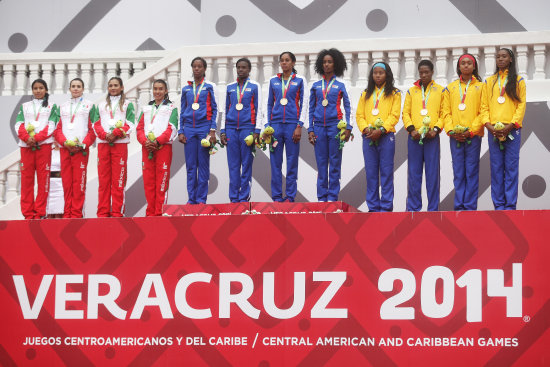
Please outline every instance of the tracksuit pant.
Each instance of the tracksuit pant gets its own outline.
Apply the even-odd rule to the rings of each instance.
[[[21,147],[21,210],[25,219],[38,219],[45,216],[48,197],[51,159],[51,144],[44,144],[34,151],[31,148]],[[35,200],[34,193],[34,189],[35,171],[37,179],[37,194]]]
[[[227,157],[229,172],[229,198],[232,203],[239,202],[246,202],[250,200],[250,196],[252,177],[253,154],[252,153],[253,146],[247,146],[244,140],[254,130],[250,128],[234,128],[226,127],[227,147]]]
[[[491,172],[491,195],[495,210],[515,210],[517,205],[519,176],[519,156],[521,145],[521,129],[516,130],[512,129],[511,133],[515,140],[508,139],[503,143],[504,149],[500,151],[499,141],[494,141],[493,137],[488,137],[489,143],[490,160]]]
[[[367,185],[366,192],[366,201],[370,212],[389,212],[393,211],[394,186],[393,182],[394,168],[395,142],[394,133],[390,132],[382,135],[378,140],[378,146],[374,143],[370,145],[371,140],[367,138],[363,137],[363,152]]]
[[[300,142],[296,143],[291,139],[296,128],[297,123],[270,123],[275,131],[273,135],[277,139],[278,143],[273,152],[270,153],[271,177],[271,182],[272,200],[278,202],[287,201],[294,202],[297,191],[297,179]],[[282,187],[282,175],[283,149],[286,150],[287,167],[286,178],[286,196],[283,198]]]
[[[433,139],[423,139],[423,145],[419,145],[419,141],[415,140],[410,137],[407,139],[408,143],[408,190],[406,206],[406,211],[420,211],[422,207],[421,185],[422,185],[423,170],[425,169],[426,188],[428,200],[427,211],[435,211],[439,210],[440,193],[440,138],[437,134]]]
[[[145,147],[142,147],[143,178],[146,201],[147,201],[146,216],[161,216],[163,212],[163,207],[166,202],[168,197],[168,193],[170,177],[170,170],[172,158],[172,144],[165,144],[158,150],[154,152],[151,159],[149,159],[149,153]]]
[[[210,123],[200,127],[193,127],[185,125],[183,132],[187,139],[184,149],[186,162],[187,178],[188,204],[193,204],[206,203],[208,191],[210,171],[210,159],[209,148],[201,147],[201,140],[205,138],[209,133],[210,129]]]
[[[476,135],[470,139],[471,143],[460,143],[460,147],[457,147],[457,140],[450,138],[450,145],[454,177],[453,181],[455,190],[454,206],[454,210],[477,210],[477,205],[479,186],[479,171],[480,151],[482,138]]]
[[[125,208],[125,189],[127,178],[127,167],[128,145],[124,143],[114,144],[111,146],[107,143],[98,143],[98,178],[99,184],[97,217],[123,217]]]
[[[81,151],[71,155],[67,149],[65,147],[60,148],[61,164],[61,174],[63,185],[65,204],[63,218],[83,218],[83,209],[85,201],[86,186],[87,180],[87,168],[89,153],[89,148],[85,149],[86,155]]]
[[[340,131],[337,127],[337,122],[324,127],[322,123],[314,124],[314,133],[316,137],[316,142],[314,148],[317,165],[318,176],[317,179],[317,193],[318,201],[322,202],[331,201],[337,201],[340,190],[341,169],[342,157],[342,150],[339,149],[340,139],[335,137]]]

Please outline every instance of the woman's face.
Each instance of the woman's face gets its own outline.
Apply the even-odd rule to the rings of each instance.
[[[283,72],[291,72],[295,64],[295,62],[293,61],[288,53],[286,53],[281,56],[279,61],[280,65],[281,68]]]
[[[418,69],[419,71],[419,77],[423,85],[427,86],[431,81],[433,76],[433,70],[431,70],[429,66],[425,65],[423,65]]]
[[[110,96],[118,96],[122,94],[123,88],[120,83],[117,79],[113,79],[109,81],[108,86],[108,91]]]
[[[72,98],[78,98],[82,96],[83,92],[83,83],[78,80],[73,80],[70,85],[70,91]]]
[[[195,60],[192,64],[192,69],[194,78],[197,79],[201,79],[203,78],[205,74],[206,68],[201,60]]]
[[[501,69],[505,69],[509,67],[511,63],[512,59],[508,51],[502,49],[497,52],[496,59],[496,63],[498,68]]]
[[[324,75],[330,74],[329,75],[334,73],[334,60],[332,56],[330,55],[325,55],[323,58],[323,71]]]
[[[164,100],[164,98],[167,92],[167,90],[164,84],[160,82],[156,82],[153,86],[153,96],[156,102],[157,101],[158,102]]]
[[[40,82],[36,82],[32,87],[32,91],[34,98],[39,99],[43,99],[47,91],[46,87],[41,83]]]
[[[465,57],[460,60],[459,65],[459,69],[461,73],[461,74],[470,75],[473,73],[474,69],[474,61],[467,57]]]
[[[386,79],[386,72],[384,68],[380,67],[375,67],[373,71],[373,78],[377,86],[380,86],[385,83]]]
[[[247,62],[243,61],[241,61],[237,63],[236,68],[238,78],[242,80],[248,78],[250,71],[250,67],[249,67]]]

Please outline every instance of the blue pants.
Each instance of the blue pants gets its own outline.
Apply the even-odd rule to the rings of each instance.
[[[423,167],[424,166],[425,171],[426,187],[428,199],[427,211],[435,211],[439,210],[440,193],[440,139],[438,135],[432,139],[423,139],[423,145],[419,145],[419,141],[408,138],[408,192],[406,206],[406,211],[420,211],[422,207],[422,201],[421,190]]]
[[[471,140],[470,145],[466,142],[460,143],[460,147],[457,147],[457,140],[450,138],[450,145],[454,177],[453,181],[455,190],[454,206],[454,210],[476,210],[478,197],[479,185],[479,171],[480,151],[482,138],[478,136],[474,136]]]
[[[201,140],[205,138],[209,133],[210,125],[206,125],[201,127],[196,127],[184,126],[183,132],[187,139],[184,149],[186,162],[187,178],[188,204],[206,203],[207,198],[210,172],[209,164],[210,158],[209,149],[201,146]]]
[[[515,140],[508,139],[503,144],[505,150],[500,150],[499,144],[498,140],[494,141],[493,137],[488,137],[489,143],[490,160],[491,172],[491,195],[495,210],[515,210],[517,205],[519,172],[519,156],[521,144],[521,129],[512,129],[511,133]]]
[[[334,137],[340,132],[336,123],[326,127],[321,124],[314,124],[314,132],[317,138],[314,148],[317,165],[318,176],[317,179],[317,193],[318,201],[324,202],[329,201],[337,201],[340,189],[341,168],[342,156],[342,150],[338,149],[340,140]]]
[[[366,201],[370,212],[391,212],[393,209],[394,187],[393,181],[394,169],[395,142],[394,133],[388,133],[381,136],[378,141],[378,145],[374,144],[370,145],[371,140],[367,138],[363,137],[363,153],[365,164],[366,180],[367,184],[366,193]]]
[[[294,143],[292,137],[298,123],[272,123],[271,125],[275,130],[274,135],[278,142],[278,144],[270,154],[271,174],[271,188],[273,201],[281,202],[287,200],[293,202],[297,192],[297,180],[299,152],[300,143]],[[286,179],[286,197],[282,197],[282,173],[283,149],[286,149],[287,168]]]
[[[253,161],[252,146],[247,146],[244,140],[254,130],[251,128],[244,128],[240,129],[234,128],[226,128],[227,144],[227,156],[229,172],[229,198],[232,203],[239,202],[246,202],[250,200],[250,195],[252,176],[252,169]]]

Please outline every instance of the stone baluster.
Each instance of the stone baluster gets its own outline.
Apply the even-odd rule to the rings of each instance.
[[[214,71],[215,73],[214,63],[214,59],[212,58],[205,58],[205,59],[207,63],[206,75],[206,79],[212,82],[214,81],[214,76],[215,78]],[[182,65],[182,70],[183,80],[189,80],[193,79],[192,72],[190,65]]]
[[[118,70],[118,66],[116,62],[109,62],[111,63],[106,63],[106,80],[104,83],[112,77],[114,76],[118,76],[119,75]],[[102,89],[104,88],[102,85]]]
[[[344,80],[350,87],[352,83],[353,65],[353,53],[351,52],[343,52],[344,56],[346,60],[347,68],[347,69],[344,73]],[[314,64],[316,59],[312,59]]]
[[[485,79],[493,74],[494,74],[495,67],[496,63],[495,57],[496,53],[496,47],[492,46],[488,47],[484,47],[485,61]]]
[[[53,88],[55,80],[55,71],[54,64],[48,63],[46,63],[41,65],[42,73],[42,79],[44,79],[48,85],[50,94],[54,93],[54,89]]]
[[[23,95],[25,94],[25,90],[27,83],[27,65],[25,64],[17,64],[16,67],[16,82],[15,95]]]
[[[534,58],[535,68],[533,76],[533,79],[537,80],[541,79],[545,79],[545,75],[546,53],[546,45],[542,44],[538,44],[533,46],[534,52]]]
[[[416,50],[404,50],[404,57],[405,77],[403,85],[408,86],[413,84],[416,78]]]
[[[3,87],[2,95],[6,96],[7,95],[12,95],[13,93],[14,75],[15,70],[15,66],[12,64],[4,64],[3,67],[4,89]]]
[[[445,87],[449,82],[447,78],[448,64],[447,60],[448,54],[448,49],[436,49],[435,53],[436,57],[435,65],[436,71],[436,83],[437,83]]]
[[[144,106],[148,104],[151,99],[151,92],[150,94],[152,80],[147,80],[138,86],[138,102],[140,106]]]
[[[456,72],[456,66],[458,61],[460,57],[464,52],[463,48],[453,48],[452,51],[452,66],[450,69],[450,80],[453,80],[459,77],[457,75]]]
[[[94,86],[93,93],[101,93],[105,87],[104,86],[106,85],[106,81],[104,80],[105,76],[105,65],[102,63],[94,63],[93,66],[93,70]]]
[[[388,63],[392,71],[394,76],[395,84],[400,85],[400,51],[389,51],[388,54]]]
[[[358,77],[356,85],[362,88],[367,85],[368,79],[368,75],[370,70],[370,66],[369,53],[367,52],[359,52],[358,55]]]
[[[84,63],[82,64],[81,65],[81,79],[83,80],[85,87],[85,91],[88,91],[89,93],[93,93],[94,87],[92,81],[93,81],[92,74],[92,64],[90,63]],[[102,89],[105,91],[107,89]],[[102,87],[106,88],[106,86]]]
[[[251,56],[253,57],[249,57],[249,59],[251,63],[251,71],[250,76],[251,74],[251,79],[258,81],[260,80],[260,75],[261,71],[259,67],[259,58],[256,56]],[[235,65],[236,60],[234,60],[235,62],[232,63],[231,68],[235,70]]]
[[[16,163],[15,163],[7,169],[7,183],[6,198],[6,202],[7,202],[18,197],[20,192],[20,160]]]
[[[309,84],[311,84],[315,81],[320,77],[315,71],[315,66],[317,54],[311,54],[307,56],[309,60],[308,66],[309,78]]]
[[[179,78],[180,63],[179,60],[178,61],[174,63],[167,68],[167,81],[169,89],[169,93],[173,95],[177,95],[180,93]]]
[[[268,87],[269,86],[269,82],[271,78],[275,73],[273,65],[274,65],[274,59],[272,55],[262,56],[263,67],[264,79],[264,86]]]
[[[61,94],[68,93],[68,87],[65,86],[65,79],[66,65],[62,63],[57,63],[54,65],[55,71],[55,94]]]
[[[79,77],[78,76],[79,64],[75,63],[70,63],[66,65],[68,66],[67,67],[68,75],[67,73],[68,83],[75,78]],[[71,86],[69,85],[66,87],[68,88]]]
[[[297,70],[297,74],[304,76],[305,74],[305,54],[299,54],[301,55],[296,55],[296,59],[295,68]]]
[[[217,85],[221,88],[225,87],[227,83],[227,70],[228,62],[230,62],[230,58],[225,57],[221,57],[216,61],[218,61],[217,65],[218,79]]]
[[[518,69],[518,74],[526,78],[528,77],[528,45],[518,45],[516,48],[517,65]]]
[[[7,184],[7,169],[6,171],[0,172],[0,201],[2,204],[6,204]]]
[[[124,80],[122,81],[127,81],[131,76],[130,63],[128,62],[120,62],[119,64],[120,72],[119,76]]]
[[[37,79],[39,78],[40,70],[40,64],[30,64],[29,67],[29,78],[28,89],[26,94],[32,94],[32,82]]]
[[[134,76],[145,69],[145,67],[144,62],[140,61],[138,62],[133,62],[133,66],[134,74],[133,74]]]

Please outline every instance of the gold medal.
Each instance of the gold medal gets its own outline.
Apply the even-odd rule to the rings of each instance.
[[[322,100],[322,106],[326,107],[329,103],[328,98],[327,100],[326,98]]]
[[[504,96],[500,96],[497,98],[497,102],[500,104],[503,104],[505,102],[505,98]]]
[[[466,104],[464,103],[460,103],[458,106],[458,108],[459,110],[464,111],[466,108]]]
[[[286,98],[281,98],[280,100],[280,104],[284,106],[288,104],[288,99]]]
[[[237,103],[235,106],[236,110],[239,111],[243,109],[243,104],[241,103]]]
[[[377,108],[373,108],[375,109],[372,109],[371,113],[373,116],[377,116],[379,114],[379,110]]]
[[[192,109],[194,110],[198,110],[200,106],[198,102],[197,104],[196,102],[192,104]]]
[[[426,116],[428,114],[428,110],[424,108],[425,109],[421,109],[420,113],[422,116]]]

